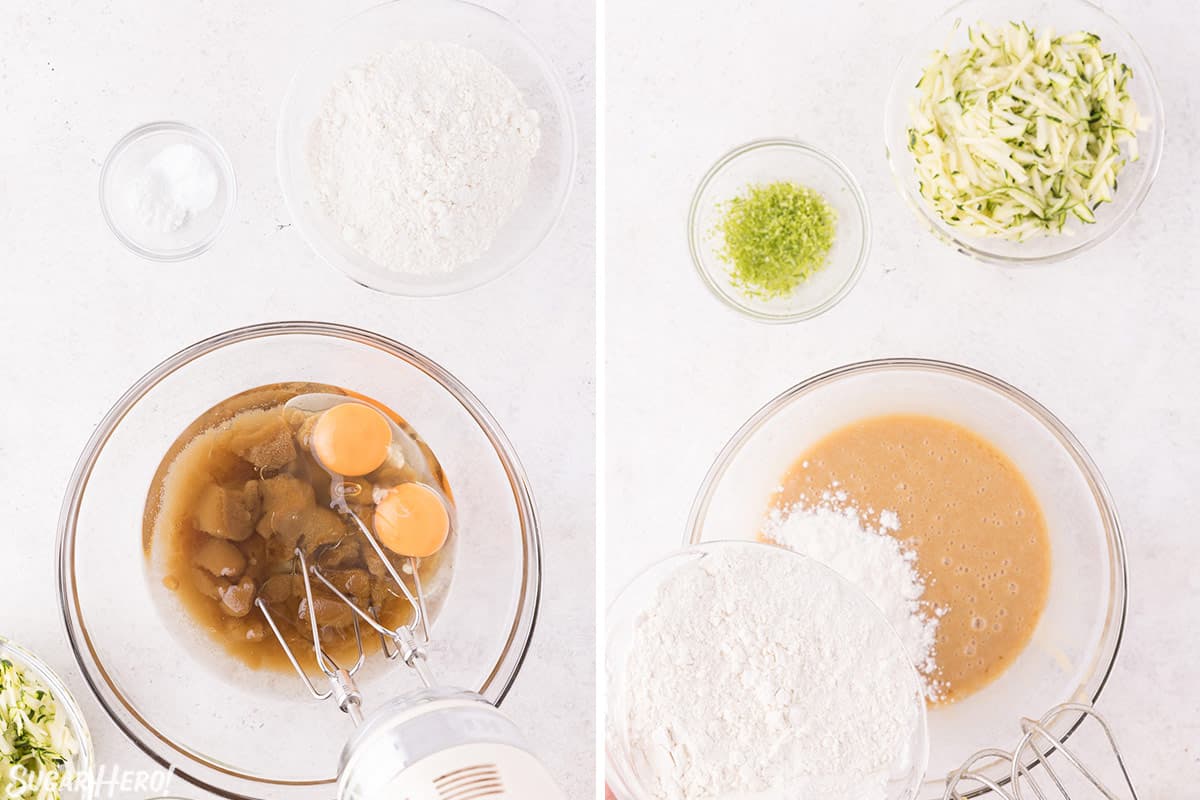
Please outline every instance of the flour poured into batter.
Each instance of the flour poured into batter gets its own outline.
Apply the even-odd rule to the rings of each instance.
[[[1010,667],[1030,640],[1048,597],[1051,565],[1049,533],[1039,503],[1018,468],[997,448],[971,431],[948,421],[923,415],[899,414],[864,419],[833,433],[804,453],[786,475],[772,505],[779,510],[816,505],[832,490],[860,508],[888,509],[896,515],[897,529],[888,531],[910,553],[926,587],[921,599],[941,612],[934,651],[939,692],[936,700],[953,703],[982,688]]]

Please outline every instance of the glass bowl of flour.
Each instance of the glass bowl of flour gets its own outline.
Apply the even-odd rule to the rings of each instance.
[[[789,800],[796,797],[819,797],[825,800],[915,800],[926,767],[927,743],[924,702],[920,680],[897,633],[867,596],[819,562],[780,548],[746,541],[713,541],[683,549],[648,567],[620,592],[608,610],[606,780],[619,800]]]
[[[277,165],[282,191],[294,224],[320,256],[363,286],[392,294],[417,297],[450,295],[477,287],[511,271],[540,245],[560,217],[573,177],[576,155],[575,129],[566,91],[545,55],[514,23],[491,11],[461,0],[393,0],[356,15],[331,31],[299,67],[285,95],[277,132]]]

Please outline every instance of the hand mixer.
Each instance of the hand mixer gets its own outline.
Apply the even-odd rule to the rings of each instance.
[[[1071,800],[1075,798],[1102,798],[1106,800],[1137,800],[1137,795],[1112,731],[1107,722],[1089,704],[1067,703],[1055,707],[1038,720],[1026,718],[1021,720],[1023,736],[1012,752],[991,748],[978,751],[948,777],[942,800],[958,800],[992,792],[1000,800]],[[1074,746],[1067,746],[1067,735],[1057,736],[1051,732],[1056,723],[1075,714],[1080,718],[1071,731],[1088,722],[1094,722],[1101,732],[1115,762],[1116,771],[1109,769],[1107,781],[1093,760],[1085,760]],[[1012,765],[1006,781],[997,781],[988,777],[980,766],[994,764],[997,760]],[[1070,769],[1055,768],[1050,760],[1052,753],[1057,753]]]
[[[331,506],[350,521],[381,561],[387,573],[412,608],[410,622],[392,629],[381,624],[375,607],[362,608],[309,562],[300,546],[295,549],[296,564],[302,577],[315,661],[329,687],[319,691],[288,644],[262,598],[255,602],[306,688],[316,700],[331,699],[357,726],[340,755],[337,789],[338,800],[503,800],[507,798],[558,800],[564,798],[542,763],[532,754],[514,723],[476,692],[437,685],[422,647],[428,643],[430,621],[415,557],[409,559],[415,591],[410,590],[374,533],[347,502],[346,477],[366,474],[380,465],[374,454],[354,464],[363,442],[354,443],[350,453],[336,451],[348,435],[371,440],[371,425],[378,429],[378,419],[363,413],[364,426],[346,424],[324,453],[319,438],[314,439],[313,453],[332,478]],[[355,677],[366,661],[361,628],[364,624],[379,634],[384,657],[401,661],[416,673],[425,688],[388,700],[366,716]],[[348,666],[339,665],[322,647],[313,591],[313,578],[352,610],[358,657]],[[365,406],[387,422],[387,442],[383,449],[415,469],[419,476],[432,473],[417,440],[369,404],[336,395],[302,395],[287,403],[289,410],[316,418],[333,408],[350,404]],[[431,492],[437,491],[427,484],[416,484]],[[321,436],[315,425],[310,435]]]

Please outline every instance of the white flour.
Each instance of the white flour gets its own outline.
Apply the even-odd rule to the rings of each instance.
[[[309,135],[310,166],[319,200],[352,248],[388,270],[417,274],[448,273],[482,255],[521,201],[540,140],[539,115],[526,106],[517,88],[507,76],[476,51],[446,43],[400,42],[394,49],[348,71],[332,88]]]
[[[935,676],[937,667],[933,656],[939,613],[922,603],[925,585],[916,568],[914,552],[904,550],[899,541],[886,533],[900,529],[899,515],[889,510],[880,511],[878,526],[872,526],[867,516],[854,507],[844,505],[844,497],[826,495],[817,505],[805,507],[798,505],[783,512],[776,510],[769,515],[763,534],[769,540],[821,562],[863,591],[881,610],[903,641],[913,662],[926,681],[928,694],[934,698],[940,693]]]
[[[847,591],[812,561],[790,557],[769,546],[745,544],[719,549],[665,579],[655,600],[635,624],[622,701],[634,765],[654,800],[884,800],[887,781],[909,767],[909,743],[918,723],[920,685],[902,647],[868,603]]]

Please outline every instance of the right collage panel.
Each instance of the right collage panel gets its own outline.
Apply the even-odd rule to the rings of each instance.
[[[1200,617],[1195,481],[1200,473],[1200,424],[1192,411],[1200,384],[1196,231],[1200,89],[1190,76],[1200,9],[1183,0],[1013,2],[691,3],[606,2],[605,328],[603,701],[606,787],[615,800],[888,800],[1193,797],[1200,768],[1200,638],[1189,621]]]

